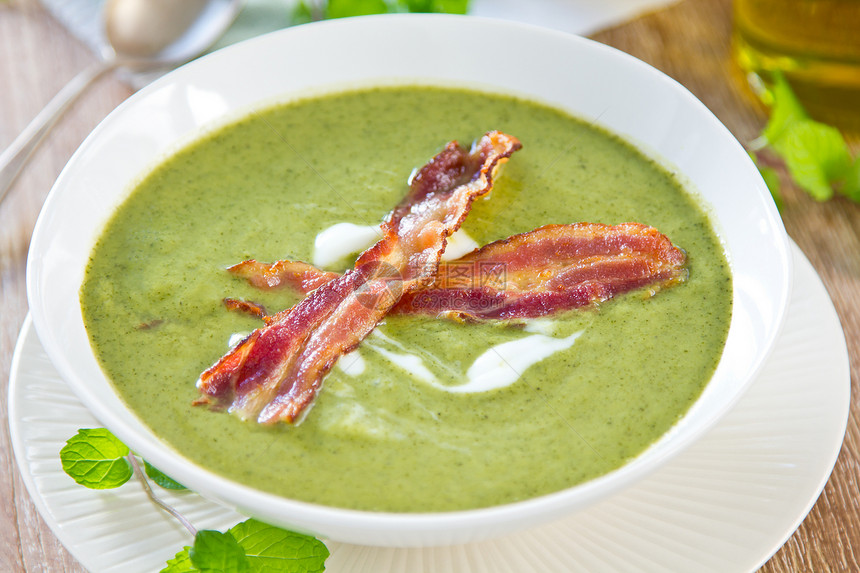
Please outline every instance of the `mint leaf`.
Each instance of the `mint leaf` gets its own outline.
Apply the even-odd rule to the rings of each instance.
[[[784,160],[793,179],[805,190],[817,200],[826,200],[832,197],[833,193],[832,183],[845,177],[851,162],[849,151],[841,134],[836,128],[808,119],[800,119],[786,126],[777,140],[771,142],[772,147]]]
[[[840,189],[840,193],[850,199],[856,202],[860,202],[860,156],[854,160],[852,165],[847,170],[844,183]]]
[[[195,573],[199,571],[192,563],[189,554],[191,547],[186,545],[181,551],[176,554],[174,558],[167,561],[166,563],[166,567],[159,572],[161,573]]]
[[[778,173],[772,168],[760,166],[758,168],[764,181],[770,192],[775,204],[780,211],[784,207],[784,202],[781,193],[781,184]]]
[[[854,191],[859,186],[850,182],[854,175],[850,151],[841,133],[835,128],[810,118],[783,75],[778,71],[773,73],[773,85],[770,92],[773,98],[771,116],[760,137],[750,145],[759,150],[765,142],[784,161],[792,178],[796,184],[818,201],[830,200],[834,193],[834,188],[844,181],[840,191],[848,197],[860,196],[860,190]]]
[[[432,11],[436,12],[454,14],[466,14],[469,4],[468,0],[435,0],[432,7]]]
[[[183,490],[188,489],[153,466],[144,459],[144,466],[146,474],[151,480],[164,489],[175,490]]]
[[[338,18],[367,15],[386,13],[390,11],[388,4],[383,0],[329,0],[327,4],[325,14],[326,18]]]
[[[781,184],[778,173],[772,168],[764,166],[760,164],[756,155],[752,152],[748,152],[748,154],[760,173],[778,209],[781,210],[784,204],[781,192]]]
[[[400,4],[409,12],[422,13],[428,13],[432,12],[458,14],[466,14],[468,7],[468,0],[400,0]]]
[[[419,13],[426,12],[432,12],[433,0],[400,0],[400,4],[406,11]]]
[[[314,20],[313,12],[308,3],[303,0],[300,0],[293,8],[291,16],[291,23],[294,25],[308,23]]]
[[[320,11],[326,19],[398,12],[416,12],[427,13],[431,12],[461,14],[465,14],[468,8],[469,0],[330,0],[321,4],[322,9],[317,8],[316,12]],[[292,22],[297,25],[318,19],[319,14],[315,13],[314,5],[306,0],[299,0],[292,12]],[[319,2],[316,6],[320,6]]]
[[[329,555],[327,547],[316,538],[275,527],[250,518],[228,530],[245,551],[252,571],[262,573],[317,573],[325,570],[325,561]]]
[[[63,470],[79,484],[92,489],[107,489],[119,487],[128,481],[134,473],[126,457],[130,450],[108,430],[104,428],[95,429],[80,429],[77,434],[68,440],[60,453]]]
[[[160,573],[194,573],[200,571],[219,571],[265,573],[322,573],[325,569],[325,561],[329,555],[327,547],[320,541],[312,537],[282,529],[253,519],[249,519],[234,526],[226,534],[215,531],[200,531],[195,539],[194,547],[186,547],[172,558]],[[237,549],[245,560],[245,565],[236,565],[239,561]],[[225,556],[235,559],[236,563],[224,561]]]
[[[190,561],[196,569],[204,573],[244,573],[249,571],[249,563],[244,551],[230,533],[224,533],[213,530],[202,530],[197,533],[193,546],[189,550]]]
[[[783,74],[779,71],[773,71],[773,77],[774,83],[771,89],[773,100],[770,118],[762,133],[768,142],[774,143],[783,133],[787,127],[800,120],[808,119],[808,115],[800,102],[794,94]]]

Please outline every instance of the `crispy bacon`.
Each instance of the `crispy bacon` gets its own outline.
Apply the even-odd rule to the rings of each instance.
[[[252,259],[241,262],[226,269],[233,274],[247,279],[250,284],[259,288],[274,288],[280,286],[290,286],[292,289],[306,294],[340,276],[338,273],[322,271],[307,263],[284,260],[269,264],[258,262]]]
[[[441,268],[430,288],[409,293],[400,300],[396,312],[442,315],[474,319],[517,319],[538,317],[605,301],[617,295],[646,286],[663,286],[686,279],[685,254],[654,228],[637,223],[625,223],[615,226],[592,223],[578,223],[570,225],[549,225],[487,245]]]
[[[393,307],[401,297],[435,276],[448,237],[457,230],[468,213],[474,200],[490,192],[497,168],[521,146],[517,138],[498,132],[489,132],[469,151],[452,142],[413,177],[408,194],[382,224],[383,238],[360,256],[353,269],[315,289],[301,302],[273,316],[268,325],[256,330],[201,375],[197,386],[203,396],[195,402],[229,407],[230,411],[244,418],[255,417],[260,424],[297,423],[316,397],[325,375],[339,357],[353,349]]]
[[[441,264],[434,279],[402,296],[391,312],[403,314],[420,314],[462,319],[518,319],[539,317],[601,302],[619,294],[646,286],[661,287],[686,279],[685,253],[673,245],[667,237],[652,227],[637,223],[625,223],[615,226],[593,223],[577,223],[569,225],[549,225],[488,244],[456,260]],[[323,284],[337,274],[319,270],[304,262],[280,261],[275,265],[281,272],[268,274],[264,282],[245,272],[239,273],[253,284],[273,288],[284,286],[306,293],[304,285]],[[302,281],[292,280],[299,275],[306,278]],[[244,262],[229,269],[242,268]]]
[[[229,297],[223,299],[224,306],[230,310],[242,312],[249,315],[257,317],[267,322],[271,319],[270,318],[264,307],[260,304],[250,301],[241,300]]]

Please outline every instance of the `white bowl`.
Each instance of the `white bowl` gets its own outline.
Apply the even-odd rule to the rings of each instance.
[[[140,91],[110,114],[89,136],[60,175],[36,224],[28,262],[28,297],[38,336],[58,371],[93,414],[130,447],[171,476],[204,495],[266,521],[341,541],[374,545],[411,546],[468,542],[531,526],[581,508],[639,480],[703,434],[731,407],[758,371],[773,346],[788,300],[791,271],[787,237],[764,183],[743,149],[723,125],[681,85],[637,59],[587,39],[528,26],[467,17],[394,15],[332,21],[289,29],[232,46],[180,68]],[[723,356],[714,375],[698,401],[672,430],[630,463],[607,475],[557,493],[500,507],[434,514],[391,514],[338,509],[290,500],[244,487],[193,464],[159,441],[117,397],[91,350],[82,319],[79,290],[89,253],[105,222],[136,180],[160,159],[211,126],[296,93],[415,80],[424,83],[463,85],[519,95],[553,105],[608,128],[679,171],[699,194],[717,222],[734,277],[733,316]]]

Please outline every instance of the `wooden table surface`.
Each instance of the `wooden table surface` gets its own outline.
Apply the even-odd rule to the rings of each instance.
[[[45,142],[0,207],[0,417],[0,498],[0,571],[83,571],[82,567],[65,550],[39,516],[21,480],[11,450],[7,418],[6,391],[15,339],[27,313],[25,268],[28,245],[39,209],[57,175],[82,140],[106,114],[133,92],[116,78],[106,77],[77,103]],[[766,119],[765,110],[754,100],[730,58],[729,40],[731,28],[730,0],[682,0],[678,4],[594,35],[595,39],[639,57],[684,84],[720,118],[742,143],[756,137]],[[6,146],[38,111],[75,73],[93,61],[95,57],[51,18],[35,0],[0,0],[0,149]],[[789,234],[810,259],[829,291],[844,327],[851,361],[852,397],[856,397],[860,375],[860,206],[841,199],[819,204],[788,185],[783,217]],[[860,571],[860,407],[853,399],[846,437],[830,481],[808,517],[780,551],[761,570],[767,572],[822,571]],[[860,152],[857,133],[849,136],[855,153]]]

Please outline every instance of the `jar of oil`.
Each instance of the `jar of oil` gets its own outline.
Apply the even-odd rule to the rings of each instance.
[[[860,0],[734,0],[734,54],[741,67],[748,72],[760,75],[767,81],[769,72],[775,70],[782,71],[812,116],[854,131],[860,128]]]

